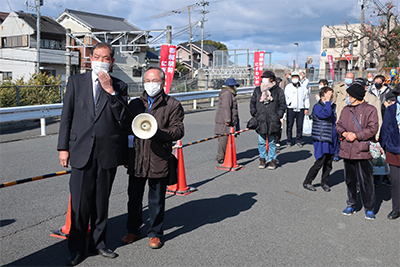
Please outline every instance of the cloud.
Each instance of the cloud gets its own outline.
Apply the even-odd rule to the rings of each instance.
[[[211,3],[205,9],[210,12],[206,14],[205,31],[205,36],[209,39],[225,43],[229,49],[259,49],[272,52],[272,59],[292,61],[296,56],[296,46],[292,43],[299,42],[299,58],[305,62],[306,57],[312,55],[315,63],[319,61],[321,26],[326,25],[334,25],[341,24],[345,21],[352,23],[358,23],[361,15],[358,1],[342,0],[283,0],[279,1],[273,0],[207,0]],[[142,29],[165,29],[167,25],[171,25],[176,31],[188,26],[188,13],[185,8],[191,4],[195,4],[196,0],[189,1],[185,0],[164,1],[164,0],[54,0],[44,1],[44,5],[41,9],[42,14],[57,17],[65,8],[106,15],[121,17]],[[23,1],[6,0],[11,6],[13,10],[24,10]],[[192,23],[201,19],[201,6],[190,12]],[[150,17],[168,12],[174,10],[182,10],[178,13],[156,19]],[[188,41],[189,37],[187,33],[172,41],[178,43]],[[194,40],[200,40],[200,29],[194,29]],[[367,11],[366,20],[373,19]],[[394,0],[395,4],[399,5],[400,0]],[[34,4],[34,0],[29,0],[30,4]],[[7,13],[11,10],[1,10]],[[2,8],[8,9],[8,5]],[[381,0],[382,4],[387,1]]]

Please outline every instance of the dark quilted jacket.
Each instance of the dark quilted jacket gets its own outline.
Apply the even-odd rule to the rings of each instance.
[[[336,120],[336,116],[335,109],[336,105],[334,104],[331,105],[331,110],[330,114],[322,114],[326,116],[326,118],[322,118],[318,117],[315,111],[316,106],[320,106],[323,108],[325,107],[325,103],[324,103],[320,100],[314,105],[313,109],[312,118],[313,122],[312,133],[312,137],[313,141],[328,142],[332,142],[332,127]]]

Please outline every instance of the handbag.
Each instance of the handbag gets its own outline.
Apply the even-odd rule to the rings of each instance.
[[[258,126],[258,122],[256,118],[254,117],[252,117],[247,123],[246,127],[250,129],[255,130]]]
[[[303,123],[303,131],[302,131],[304,135],[310,135],[312,132],[312,120],[311,120],[309,115],[305,115]]]
[[[169,163],[168,161],[169,167],[169,173],[167,183],[167,185],[173,185],[178,183],[177,175],[178,159],[172,154],[170,154]]]
[[[381,146],[379,142],[372,142],[368,141],[369,147],[369,151],[373,159],[377,159],[380,158],[381,154]],[[361,131],[362,129],[357,120],[353,112],[352,114],[353,116],[357,126]]]

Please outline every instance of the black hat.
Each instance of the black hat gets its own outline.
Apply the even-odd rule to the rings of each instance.
[[[396,95],[394,94],[394,90],[390,90],[386,95],[386,101],[396,101]]]
[[[364,87],[366,86],[366,82],[364,78],[356,78],[354,82],[355,83],[360,85]]]
[[[362,86],[356,83],[354,83],[346,90],[349,95],[359,100],[363,100],[363,99],[365,95],[365,87]]]
[[[264,78],[274,78],[276,77],[274,73],[271,71],[267,71],[269,70],[265,71],[264,71],[261,77]]]

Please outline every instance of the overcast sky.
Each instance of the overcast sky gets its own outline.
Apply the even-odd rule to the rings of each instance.
[[[294,43],[299,43],[299,58],[300,66],[304,66],[307,56],[313,56],[315,65],[319,65],[321,26],[326,25],[337,25],[347,21],[351,23],[360,23],[361,9],[356,0],[209,0],[209,5],[205,8],[210,12],[206,14],[205,31],[206,38],[221,42],[227,45],[228,49],[259,49],[272,53],[272,61],[277,63],[292,62],[296,57],[296,47]],[[151,17],[194,4],[202,0],[172,0],[168,1],[160,0],[44,0],[44,4],[41,8],[42,15],[51,16],[55,18],[67,8],[69,9],[120,17],[144,30],[163,29],[170,24],[175,31],[188,25],[188,11],[155,19]],[[33,12],[25,7],[26,0],[0,0],[2,12],[18,11]],[[186,34],[172,40],[174,45],[188,40],[190,35]],[[201,19],[201,14],[192,9],[191,14],[192,23]],[[366,15],[366,21],[371,21],[376,24],[376,16],[369,16],[373,8],[372,5]],[[199,27],[194,33],[194,40],[201,40],[201,31]],[[400,0],[393,0],[398,12]],[[28,5],[34,5],[35,0],[28,0]],[[384,5],[388,0],[379,0]]]

